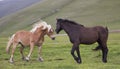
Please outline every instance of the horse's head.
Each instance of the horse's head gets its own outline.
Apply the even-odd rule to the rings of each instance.
[[[36,33],[41,33],[42,31],[43,35],[46,35],[47,34],[50,38],[54,40],[55,38],[54,34],[54,30],[52,29],[51,25],[48,25],[45,21],[41,21],[33,25],[33,29],[29,32]]]
[[[55,39],[54,30],[51,26],[51,25],[46,26],[48,27],[46,35],[47,34],[53,41]]]
[[[61,24],[63,20],[61,19],[57,19],[56,28],[56,30],[55,30],[57,34],[62,30]]]

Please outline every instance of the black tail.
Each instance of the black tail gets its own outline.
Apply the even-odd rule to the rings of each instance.
[[[104,29],[106,29],[107,37],[108,40],[109,31],[107,27]]]
[[[105,30],[106,29],[108,33],[109,31],[107,27],[106,26]]]

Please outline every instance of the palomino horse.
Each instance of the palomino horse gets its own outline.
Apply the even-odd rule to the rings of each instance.
[[[10,61],[9,59],[10,63],[13,63],[14,62],[13,59],[14,52],[16,48],[16,47],[19,43],[21,45],[20,52],[22,56],[22,59],[24,59],[28,61],[29,61],[31,54],[35,45],[38,46],[39,52],[38,51],[39,55],[39,58],[38,56],[39,61],[43,61],[42,57],[40,55],[41,51],[40,53],[42,45],[44,41],[44,36],[47,34],[51,39],[55,39],[53,27],[52,29],[51,25],[49,25],[45,22],[43,21],[39,21],[39,22],[34,25],[33,24],[33,29],[30,31],[24,31],[24,30],[16,32],[17,33],[13,34],[8,43],[7,48],[6,46],[6,50],[9,54],[10,48],[10,46],[13,45],[10,59]],[[24,57],[23,50],[25,46],[30,46],[30,49],[29,53],[27,57]]]
[[[95,50],[101,49],[102,51],[102,61],[106,63],[107,61],[107,55],[108,51],[107,44],[108,35],[108,31],[107,27],[105,28],[101,26],[97,26],[89,28],[87,27],[82,26],[84,25],[78,24],[76,22],[64,19],[57,19],[56,29],[56,33],[58,33],[62,30],[64,30],[68,35],[70,40],[73,45],[72,47],[71,54],[76,61],[77,63],[81,63],[82,61],[80,55],[79,48],[79,44],[92,44],[96,42],[97,42],[99,46],[94,49]],[[77,56],[73,53],[76,51],[78,56]]]

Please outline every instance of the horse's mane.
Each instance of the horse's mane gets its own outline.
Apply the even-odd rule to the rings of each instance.
[[[42,26],[45,27],[45,26],[48,27],[47,23],[44,21],[40,21],[42,20],[39,21],[33,25],[33,28],[29,31],[32,32],[36,31],[36,29],[42,27]]]
[[[69,20],[65,19],[64,21],[68,23],[76,25],[82,26],[84,25],[79,24],[74,21]]]

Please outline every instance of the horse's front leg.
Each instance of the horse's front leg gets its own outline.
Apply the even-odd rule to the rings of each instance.
[[[41,62],[45,61],[44,60],[41,56],[42,44],[38,46],[38,60]]]
[[[82,62],[81,59],[79,51],[79,46],[78,48],[79,44],[75,44],[74,42],[71,52],[71,53],[73,57],[76,61],[77,63],[81,63]],[[76,49],[78,57],[77,56],[76,57],[74,53]]]
[[[82,63],[81,56],[80,56],[79,45],[76,49],[76,50],[78,57],[78,61],[76,62],[81,63]]]
[[[31,60],[30,59],[30,57],[32,53],[34,47],[34,43],[32,42],[30,45],[30,50],[28,56],[24,59],[27,61]]]

